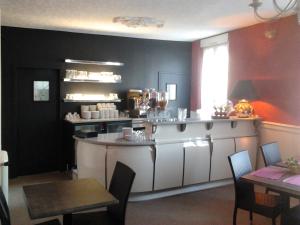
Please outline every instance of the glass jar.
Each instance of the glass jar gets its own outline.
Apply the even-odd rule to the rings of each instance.
[[[157,104],[157,93],[155,89],[150,89],[150,96],[149,103],[149,107],[153,109],[156,108]]]
[[[158,105],[160,109],[161,110],[165,110],[167,106],[168,102],[168,93],[163,91],[162,92],[158,92],[158,98],[157,96],[158,101]]]

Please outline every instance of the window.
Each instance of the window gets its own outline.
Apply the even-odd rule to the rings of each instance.
[[[211,38],[207,39],[201,41],[201,47],[204,49],[203,54],[202,72],[201,89],[201,110],[208,112],[213,112],[213,106],[215,105],[219,106],[227,103],[227,97],[228,75],[228,67],[229,61],[227,40],[229,35],[225,34]]]

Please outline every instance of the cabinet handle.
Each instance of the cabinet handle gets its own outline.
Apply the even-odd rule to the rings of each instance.
[[[236,128],[237,126],[237,121],[231,121],[231,128]]]
[[[152,125],[152,134],[155,134],[157,129],[157,125]]]
[[[213,140],[210,135],[207,135],[206,137],[208,141],[209,145],[210,152],[210,156],[212,156],[213,150]]]
[[[206,125],[206,130],[211,130],[213,126],[213,122],[206,122],[205,127]]]
[[[181,132],[185,131],[186,127],[186,124],[178,124],[177,126],[180,132]]]
[[[153,163],[156,161],[156,150],[155,146],[150,146],[151,150],[150,149],[151,155],[151,156]]]

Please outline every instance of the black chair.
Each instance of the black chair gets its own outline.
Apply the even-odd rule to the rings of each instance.
[[[106,211],[73,214],[72,217],[73,225],[104,225],[125,225],[125,219],[127,204],[128,199],[130,192],[135,176],[135,172],[130,168],[121,162],[117,162],[113,174],[109,188],[109,192],[113,195],[119,200],[119,204],[115,205],[109,206]]]
[[[300,205],[296,206],[290,209],[287,213],[285,217],[284,225],[300,225]]]
[[[7,203],[6,199],[1,188],[0,189],[0,220],[2,225],[11,225],[9,209]],[[60,223],[58,219],[53,219],[55,220],[52,220],[37,224],[35,225],[60,225]]]
[[[265,166],[269,166],[274,165],[282,161],[280,153],[279,146],[277,142],[272,142],[260,146]],[[270,188],[266,188],[266,193],[270,193],[268,192],[270,191],[277,193],[281,193],[278,191],[274,190]]]
[[[254,185],[241,180],[240,177],[249,173],[252,171],[252,167],[248,152],[249,151],[241,151],[229,156],[228,157],[234,180],[235,194],[235,203],[233,217],[233,224],[236,225],[237,210],[238,208],[249,211],[250,221],[252,221],[253,217],[253,212],[264,216],[272,219],[272,224],[275,225],[276,223],[275,221],[277,216],[281,213],[281,201],[279,196],[265,194],[263,193],[254,192]]]
[[[260,146],[260,147],[262,154],[265,165],[265,166],[269,166],[274,165],[282,161],[280,153],[279,146],[277,142],[271,142],[273,143],[268,143]]]

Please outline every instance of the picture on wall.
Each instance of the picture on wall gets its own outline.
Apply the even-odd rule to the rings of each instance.
[[[177,85],[175,84],[167,84],[167,87],[166,87],[168,95],[169,95],[169,100],[173,100],[174,101],[176,100],[177,92]]]
[[[33,100],[38,102],[43,101],[49,101],[49,81],[34,81],[33,84]]]

